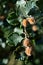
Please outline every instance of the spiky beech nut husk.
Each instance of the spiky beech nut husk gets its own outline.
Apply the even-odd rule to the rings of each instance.
[[[27,20],[31,25],[35,24],[35,20],[34,17],[30,17],[28,18],[27,19]]]
[[[38,28],[35,24],[34,26],[33,24],[32,29],[34,32],[38,30]]]
[[[26,37],[23,41],[23,46],[25,47],[30,46],[30,40],[27,38]]]
[[[27,26],[28,23],[26,19],[23,19],[22,24],[24,27],[28,27]]]
[[[5,16],[0,16],[0,20],[4,20],[5,18]]]
[[[32,47],[26,47],[25,49],[25,53],[27,56],[31,56],[32,52]]]

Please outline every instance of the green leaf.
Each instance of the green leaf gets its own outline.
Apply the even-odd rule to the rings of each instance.
[[[24,65],[24,61],[22,61],[18,60],[17,65]]]
[[[35,2],[39,0],[31,0],[31,1]]]
[[[23,19],[20,15],[18,18],[19,23],[20,22],[21,23]]]
[[[28,0],[24,6],[22,5],[18,5],[20,6],[19,9],[19,13],[20,11],[19,15],[26,17],[28,17],[28,14],[31,8],[33,8],[35,5],[37,8],[36,1],[37,0],[29,0],[29,2]],[[21,4],[21,3],[20,2],[20,4]]]
[[[16,47],[17,45],[17,44],[21,42],[23,38],[22,37],[22,36],[17,35],[19,34],[14,33],[13,34],[9,36],[8,41],[9,39],[9,45],[11,42],[13,46],[13,43]]]
[[[14,32],[19,33],[17,34],[22,34],[23,33],[23,29],[17,28],[18,27],[14,28]]]
[[[7,26],[9,27],[3,27],[2,29],[4,33],[4,37],[6,38],[10,37],[8,36],[13,32],[13,28],[12,30],[11,26]]]
[[[21,0],[19,1],[17,1],[16,4],[17,8],[19,6],[25,6],[26,2],[27,1]]]
[[[15,12],[10,12],[8,15],[7,19],[6,19],[9,24],[13,25],[17,25],[19,22],[18,23],[18,18]]]
[[[12,19],[10,20],[6,19],[9,24],[13,25],[13,26],[18,24],[19,23],[17,19]]]

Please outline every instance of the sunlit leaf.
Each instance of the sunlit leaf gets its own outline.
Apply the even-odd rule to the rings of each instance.
[[[22,34],[23,33],[23,29],[17,28],[18,27],[14,28],[14,32],[19,33],[17,34]]]
[[[9,45],[11,43],[15,45],[16,47],[17,45],[17,44],[21,42],[23,38],[21,38],[23,37],[18,35],[18,34],[13,34],[9,36],[8,41],[9,39]]]

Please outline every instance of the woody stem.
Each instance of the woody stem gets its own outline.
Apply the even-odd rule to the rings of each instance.
[[[24,27],[25,37],[26,38],[27,38],[26,31],[26,27]]]

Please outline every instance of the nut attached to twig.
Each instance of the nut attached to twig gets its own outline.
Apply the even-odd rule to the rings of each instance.
[[[31,56],[32,51],[32,47],[26,47],[25,49],[25,53],[27,56]]]
[[[28,22],[27,21],[25,18],[22,22],[22,25],[25,27],[27,27]]]
[[[23,41],[23,46],[25,47],[30,46],[30,40],[27,38],[26,37]]]
[[[31,25],[35,24],[35,20],[34,17],[30,17],[28,18],[27,19],[27,20]]]

